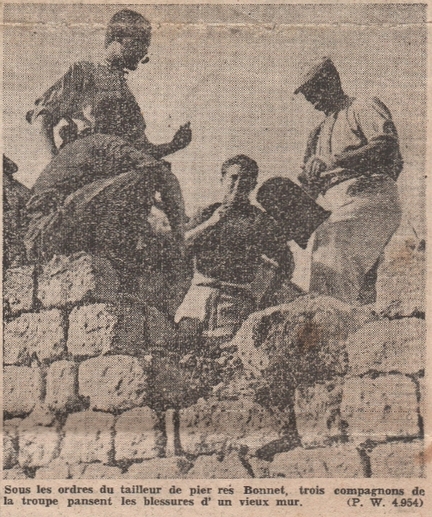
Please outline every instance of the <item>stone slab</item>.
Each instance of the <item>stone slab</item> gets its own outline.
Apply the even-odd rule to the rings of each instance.
[[[51,364],[47,371],[46,380],[46,392],[45,403],[51,408],[55,410],[62,411],[75,408],[79,400],[78,395],[78,365],[72,361],[63,360],[57,361]]]
[[[3,290],[3,299],[10,315],[14,316],[22,312],[32,311],[34,298],[34,266],[24,266],[17,268],[12,268],[7,270],[4,275]]]
[[[34,424],[34,419],[29,417],[20,424],[19,431],[19,463],[21,467],[29,467],[33,468],[46,466],[59,455],[60,449],[60,434],[56,426],[48,427]]]
[[[190,461],[183,457],[172,457],[168,458],[160,458],[143,461],[142,463],[134,463],[123,476],[125,479],[181,479],[186,477],[186,474],[193,464]]]
[[[233,452],[221,459],[216,454],[209,456],[206,455],[200,456],[195,460],[194,465],[187,475],[188,479],[239,479],[250,478],[252,477],[239,458],[238,454]]]

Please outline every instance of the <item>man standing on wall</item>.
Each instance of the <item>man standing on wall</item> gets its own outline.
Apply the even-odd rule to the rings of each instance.
[[[315,198],[319,197],[319,203],[333,214],[317,230],[312,259],[310,291],[335,297],[348,303],[361,305],[375,302],[377,270],[385,247],[400,224],[401,210],[396,182],[403,164],[399,148],[398,134],[389,109],[377,98],[362,100],[349,97],[343,91],[338,71],[330,58],[323,58],[311,67],[301,81],[294,94],[302,93],[315,109],[324,112],[325,118],[310,135],[304,159],[303,171],[299,178],[306,190]]]

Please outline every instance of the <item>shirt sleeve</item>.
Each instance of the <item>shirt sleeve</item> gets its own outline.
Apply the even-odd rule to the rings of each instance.
[[[35,105],[33,110],[27,113],[27,120],[31,123],[42,113],[51,114],[53,125],[56,125],[63,117],[71,117],[79,108],[79,103],[91,80],[91,76],[89,68],[85,63],[75,63],[69,69],[62,78],[61,78],[40,97],[36,100]]]
[[[376,97],[363,101],[355,101],[352,106],[355,119],[359,130],[369,143],[375,140],[386,139],[384,140],[393,139],[397,141],[398,137],[397,131],[390,112],[386,105]]]

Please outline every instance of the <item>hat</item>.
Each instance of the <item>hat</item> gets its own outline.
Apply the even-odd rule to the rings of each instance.
[[[17,164],[10,159],[4,154],[3,155],[3,172],[9,176],[11,176],[18,171],[18,168]]]
[[[339,78],[339,74],[331,58],[327,57],[323,57],[308,67],[301,77],[299,81],[299,85],[294,92],[294,94],[300,93],[309,84],[314,82],[319,79],[323,79],[327,77]]]

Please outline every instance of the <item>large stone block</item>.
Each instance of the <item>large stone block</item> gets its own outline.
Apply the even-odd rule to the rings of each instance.
[[[90,357],[111,352],[124,353],[134,355],[142,355],[148,347],[151,342],[146,308],[141,304],[125,302],[114,304],[93,304],[74,308],[71,313],[69,319],[68,351],[77,357]],[[153,326],[153,337],[159,328],[159,334],[166,347],[169,342],[166,338],[166,332],[161,323],[159,327]]]
[[[123,475],[124,478],[131,479],[178,479],[185,478],[187,471],[191,468],[192,464],[186,458],[180,457],[171,457],[169,458],[160,458],[148,460],[141,463],[134,464],[129,468],[128,472]]]
[[[330,297],[310,295],[298,298],[291,303],[271,308],[252,314],[246,321],[231,343],[238,348],[238,352],[245,368],[256,375],[266,377],[270,383],[283,384],[294,387],[300,384],[313,384],[318,381],[328,380],[337,375],[344,375],[348,366],[345,342],[350,332],[357,330],[361,324],[368,320],[368,316],[346,304]]]
[[[112,462],[114,453],[114,415],[90,411],[81,412],[70,414],[63,429],[64,435],[63,444],[60,457],[66,462],[70,464],[100,462],[105,464]]]
[[[22,420],[18,418],[14,418],[3,422],[3,469],[9,469],[13,467],[18,463],[18,427]]]
[[[370,455],[370,460],[372,477],[383,478],[417,478],[424,477],[425,473],[424,457],[425,445],[423,440],[416,440],[406,443],[402,442],[393,442],[380,445],[374,448]]]
[[[138,359],[123,355],[113,355],[94,358],[84,361],[79,368],[79,394],[90,398],[90,408],[105,411],[119,411],[143,405],[146,399],[147,377]]]
[[[378,311],[391,318],[425,313],[426,299],[426,256],[425,249],[413,240],[400,236],[395,236],[385,250],[385,259],[378,271],[377,290],[377,299],[376,306]]]
[[[279,438],[282,425],[267,409],[249,399],[240,399],[236,401],[219,401],[215,399],[205,400],[201,399],[198,403],[180,411],[180,437],[182,449],[189,454],[195,455],[225,452],[233,448],[236,449],[248,447],[251,451],[255,451],[264,445]]]
[[[273,462],[269,466],[270,477],[303,478],[356,478],[365,476],[362,466],[359,453],[355,448],[347,446],[336,446],[313,449],[307,449],[297,448],[288,452],[275,455]]]
[[[24,479],[28,479],[29,476],[27,476],[23,469],[17,466],[14,467],[3,471],[3,479],[7,480]]]
[[[342,400],[342,390],[343,382],[340,378],[333,381],[328,381],[324,383],[319,383],[313,386],[297,388],[295,394],[295,413],[297,430],[304,448],[327,445],[336,439],[341,437],[343,433],[342,425],[340,415],[340,408]]]
[[[48,426],[38,425],[32,415],[21,422],[19,429],[19,463],[21,467],[40,467],[47,466],[53,459],[57,457],[60,451],[60,435],[57,425]]]
[[[9,314],[14,315],[27,311],[31,311],[33,307],[34,295],[34,266],[23,266],[23,267],[8,269],[5,273],[3,287],[3,298]]]
[[[163,421],[160,415],[148,407],[132,409],[121,414],[116,423],[115,430],[115,461],[151,459],[162,455],[166,439],[163,426]]]
[[[115,270],[107,259],[106,259],[81,252],[70,256],[55,256],[44,268],[38,279],[38,289],[37,294],[44,307],[60,307],[88,301],[115,301],[118,295],[119,281]]]
[[[52,461],[45,467],[42,467],[36,470],[35,479],[66,479],[70,478],[70,468],[69,464],[65,462],[62,458],[57,458]]]
[[[386,375],[374,379],[354,377],[345,381],[341,411],[341,417],[348,425],[347,433],[352,441],[363,442],[367,440],[381,441],[391,437],[416,437],[419,433],[416,392],[414,382],[410,379],[401,375]]]
[[[42,377],[40,368],[32,368],[24,366],[5,366],[3,372],[3,408],[6,413],[13,416],[19,416],[30,412],[42,399],[42,387],[43,389]]]
[[[238,455],[234,452],[221,459],[216,455],[208,456],[199,456],[196,460],[192,469],[188,472],[187,477],[190,479],[235,479],[250,478],[252,477],[241,461]]]
[[[21,364],[26,363],[31,356],[35,354],[39,361],[49,361],[54,360],[64,354],[66,349],[66,343],[63,316],[61,312],[57,309],[53,309],[48,311],[43,311],[39,313],[25,313],[5,325],[4,330],[4,360],[5,364]]]
[[[360,375],[370,371],[387,372],[399,372],[405,374],[415,374],[425,369],[426,341],[426,321],[416,318],[406,318],[398,320],[385,320],[368,323],[349,338],[347,345],[351,375]]]
[[[78,368],[77,364],[71,361],[64,360],[58,361],[51,364],[47,371],[46,380],[46,393],[45,402],[51,409],[63,411],[67,409],[71,409],[75,407],[79,400],[78,393]]]

